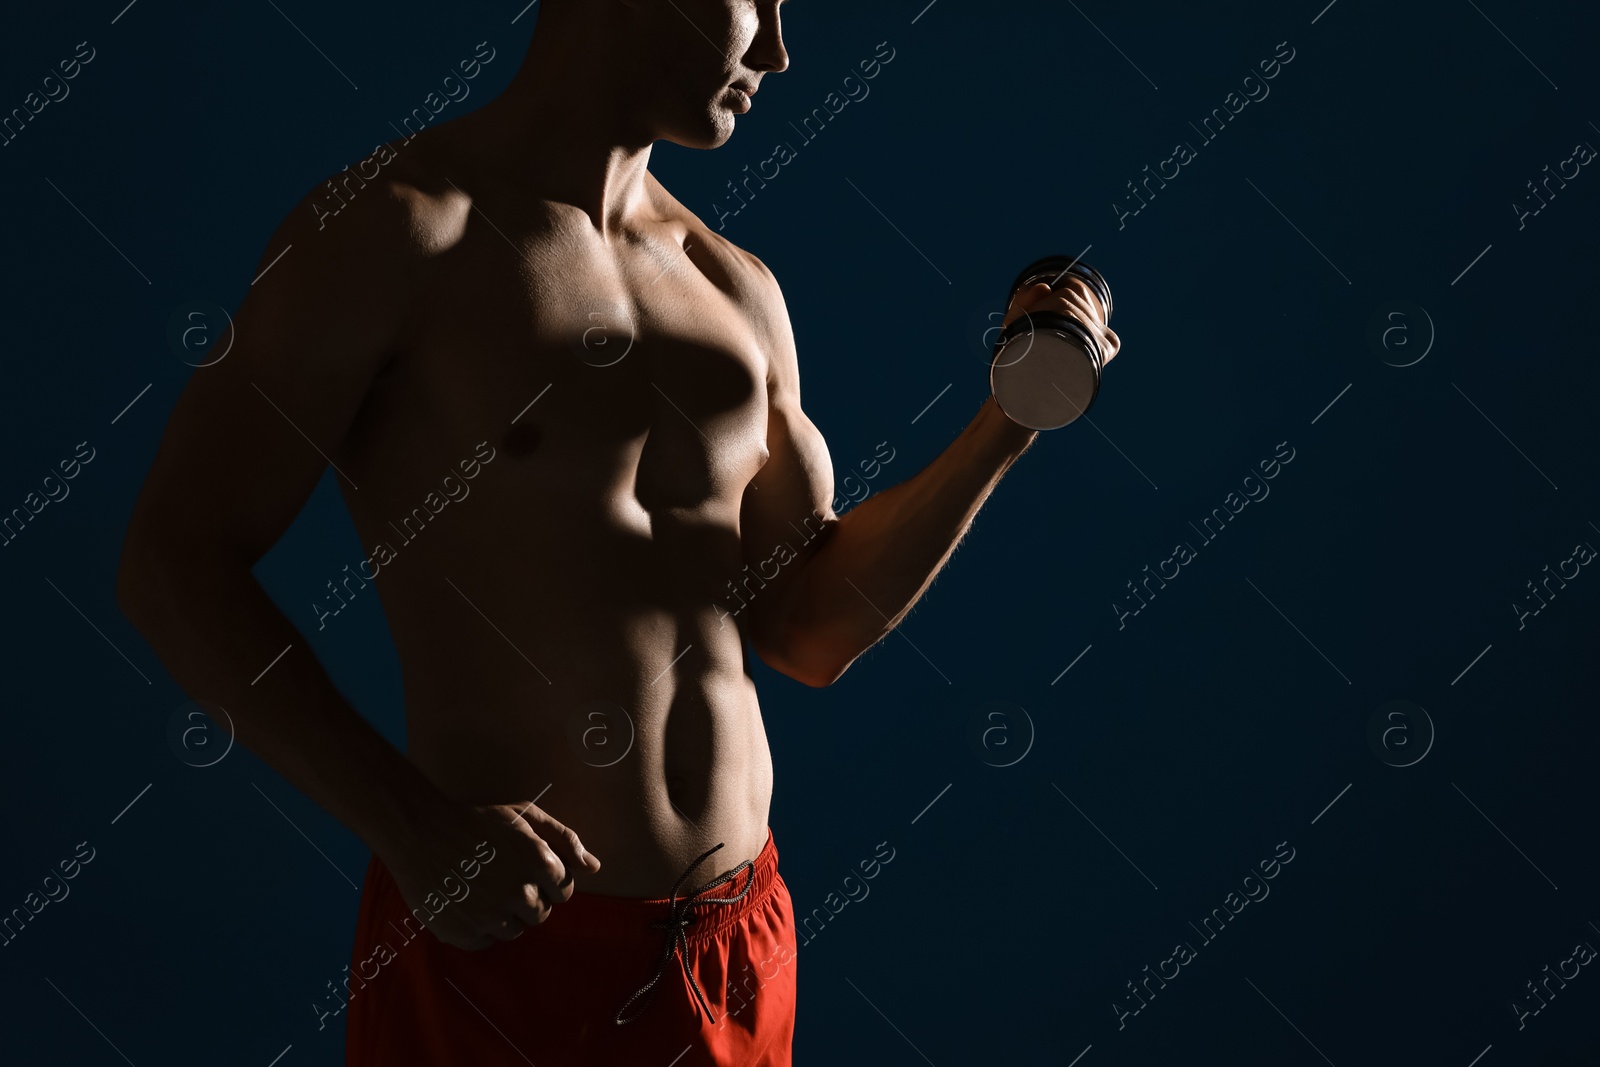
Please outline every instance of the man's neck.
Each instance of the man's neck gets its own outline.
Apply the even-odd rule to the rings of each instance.
[[[516,173],[527,174],[530,186],[546,199],[572,205],[585,212],[602,238],[611,239],[621,224],[634,218],[647,200],[648,166],[655,137],[640,122],[631,87],[599,80],[595,63],[570,48],[560,51],[554,44],[541,48],[537,39],[518,73],[506,90],[480,111],[483,132],[494,140],[486,147]]]

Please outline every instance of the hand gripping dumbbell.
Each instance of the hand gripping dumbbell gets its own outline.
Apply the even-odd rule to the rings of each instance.
[[[1097,395],[1105,360],[1101,345],[1090,331],[1072,319],[1055,312],[1025,312],[1004,328],[996,342],[990,372],[992,392],[1002,411],[1015,423],[1038,431],[1065,427],[1089,409]],[[1012,285],[1007,305],[1024,289],[1044,281],[1055,288],[1068,274],[1086,281],[1103,306],[1108,325],[1112,308],[1112,297],[1106,279],[1092,267],[1072,257],[1054,256],[1039,260],[1025,268]]]

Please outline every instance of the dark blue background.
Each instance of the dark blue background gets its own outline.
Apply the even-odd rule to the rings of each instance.
[[[1587,568],[1520,631],[1510,604],[1584,539],[1597,545],[1594,294],[1599,175],[1589,166],[1519,231],[1511,203],[1580,141],[1598,144],[1593,14],[1551,3],[1251,3],[1142,5],[797,0],[785,10],[791,62],[721,151],[657,147],[653,171],[701,216],[880,43],[896,57],[724,230],[767,262],[784,286],[798,338],[806,405],[843,475],[887,440],[897,452],[874,488],[909,478],[954,438],[988,393],[980,329],[1017,269],[1038,255],[1081,251],[1111,279],[1123,349],[1087,422],[1043,436],[1011,472],[916,613],[832,688],[814,691],[758,667],[777,773],[772,822],[796,908],[807,914],[884,840],[896,857],[802,952],[796,1053],[801,1063],[1304,1064],[1600,1063],[1600,978],[1587,968],[1520,1032],[1509,1003],[1584,938],[1599,946],[1594,653],[1600,580]],[[1,43],[0,110],[9,111],[84,39],[98,56],[0,157],[6,215],[1,510],[10,510],[84,439],[97,457],[0,557],[5,604],[4,912],[84,840],[96,858],[0,955],[7,1064],[269,1064],[340,1063],[343,1028],[317,1031],[310,1005],[347,962],[358,896],[362,843],[244,751],[204,770],[178,761],[164,731],[184,697],[113,602],[113,578],[128,513],[189,370],[165,342],[168,317],[187,300],[238,306],[273,227],[305,191],[362,156],[484,39],[499,53],[450,118],[503,88],[522,57],[536,14],[512,3],[209,4],[116,0],[8,11]],[[319,634],[304,603],[361,550],[330,475],[258,574],[354,702],[397,742],[402,733],[397,661],[375,599]],[[1438,736],[1421,763],[1388,767],[1366,740],[1369,718],[1394,698],[1425,707]],[[1036,737],[1012,767],[969,743],[974,717],[990,699],[1025,708]],[[1283,841],[1296,856],[1213,945],[1189,931]],[[1190,530],[1283,441],[1296,458],[1209,546]],[[1285,40],[1295,57],[1210,145],[1190,130]],[[1199,156],[1120,229],[1111,204],[1183,139]],[[1183,540],[1199,555],[1120,631],[1112,604]],[[1199,956],[1119,1031],[1115,1003],[1183,939]],[[1420,363],[1427,325],[1412,313],[1406,350],[1374,347],[1369,322],[1400,299],[1425,308],[1438,336]],[[1014,714],[1005,760],[1024,750],[1027,725]]]

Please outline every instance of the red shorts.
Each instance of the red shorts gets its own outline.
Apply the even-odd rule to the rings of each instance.
[[[354,1067],[465,1066],[614,1067],[641,1064],[657,1067],[789,1067],[795,1010],[796,935],[790,894],[777,870],[777,853],[770,834],[755,862],[727,883],[678,899],[677,915],[692,917],[686,926],[659,928],[674,911],[669,902],[578,893],[520,936],[480,951],[459,950],[418,929],[387,869],[373,856],[365,875],[349,984],[345,1062]],[[726,868],[708,860],[684,885],[701,885]],[[680,927],[687,951],[665,949]],[[686,963],[710,1012],[709,1018],[685,971]],[[728,905],[697,902],[741,896]],[[631,1020],[620,1026],[615,1020],[624,1007]],[[634,997],[659,974],[648,995]]]

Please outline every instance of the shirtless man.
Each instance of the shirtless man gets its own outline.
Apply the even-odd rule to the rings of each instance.
[[[829,451],[801,407],[796,352],[784,301],[772,273],[677,202],[646,169],[655,140],[708,149],[725,143],[764,77],[787,69],[777,0],[545,0],[524,66],[504,93],[478,110],[391,145],[393,157],[335,218],[311,206],[329,199],[319,186],[277,228],[217,361],[194,374],[177,404],[129,527],[118,584],[119,601],[188,694],[226,708],[241,741],[371,846],[349,1002],[349,1063],[619,1063],[788,1064],[793,1021],[794,923],[767,825],[773,771],[746,650],[807,686],[828,686],[904,617],[944,564],[988,494],[1035,437],[987,399],[963,433],[921,473],[836,516]],[[400,754],[346,701],[250,571],[294,519],[330,463],[363,546],[390,545],[359,568],[380,597],[403,670],[408,751]],[[1114,355],[1118,344],[1089,288],[1072,278],[1019,293],[1006,316],[1051,309],[1083,321]],[[402,542],[392,521],[413,514],[447,469],[471,494],[431,517],[415,540]],[[793,554],[735,616],[728,592],[782,544]],[[572,741],[597,723],[626,755],[610,764]],[[404,938],[408,916],[427,917],[431,936]],[[471,890],[439,908],[442,882]],[[736,902],[682,908],[684,896]],[[609,349],[583,343],[604,324]]]

